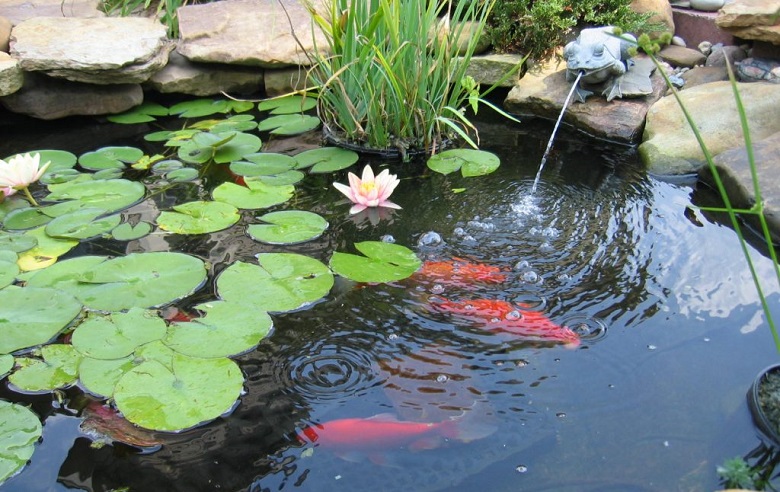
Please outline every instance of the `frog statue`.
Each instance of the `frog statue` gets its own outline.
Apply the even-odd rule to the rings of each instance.
[[[630,41],[635,41],[634,36],[623,34],[623,39],[612,34],[614,30],[613,25],[604,27],[583,29],[576,40],[569,43],[565,46],[563,56],[567,63],[566,76],[567,81],[572,82],[576,80],[578,75],[582,73],[579,86],[575,89],[575,99],[580,102],[584,102],[594,92],[581,88],[581,84],[592,85],[606,85],[602,93],[609,102],[616,97],[622,98],[624,93],[621,87],[624,75],[630,67],[631,61],[627,50],[633,45]]]

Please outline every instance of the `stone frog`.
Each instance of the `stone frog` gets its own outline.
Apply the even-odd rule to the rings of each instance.
[[[630,64],[628,49],[633,45],[629,40],[635,40],[632,35],[624,34],[622,39],[613,35],[614,29],[613,25],[604,27],[583,29],[576,40],[569,43],[565,46],[563,56],[567,63],[566,76],[567,81],[573,82],[581,71],[582,76],[575,92],[576,101],[583,102],[594,92],[579,87],[583,84],[607,84],[602,93],[608,102],[617,97],[623,97],[621,82]]]

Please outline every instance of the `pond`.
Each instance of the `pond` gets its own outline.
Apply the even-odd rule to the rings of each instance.
[[[402,180],[391,200],[404,208],[353,215],[331,183],[346,182],[346,171],[305,176],[291,202],[270,208],[316,211],[330,226],[317,240],[277,247],[252,240],[245,230],[263,211],[244,212],[236,226],[209,234],[184,235],[160,232],[126,242],[103,238],[85,242],[63,257],[128,254],[143,251],[182,251],[202,259],[213,269],[209,280],[194,294],[163,309],[168,317],[193,315],[194,306],[216,298],[214,277],[237,261],[252,263],[258,253],[293,252],[327,262],[335,251],[354,252],[353,243],[383,240],[411,248],[422,261],[479,264],[478,274],[438,280],[419,275],[397,282],[364,285],[337,276],[329,294],[305,308],[272,315],[273,330],[256,348],[235,357],[245,379],[239,401],[232,412],[202,426],[176,433],[133,432],[110,417],[101,422],[99,401],[75,386],[58,393],[22,394],[3,382],[0,398],[29,405],[44,423],[43,435],[28,466],[1,486],[2,491],[113,490],[179,491],[204,490],[356,490],[491,490],[622,491],[715,490],[719,484],[715,466],[760,446],[745,403],[745,393],[757,372],[778,359],[734,232],[694,206],[713,202],[713,195],[689,182],[668,182],[645,174],[633,149],[594,141],[572,131],[560,131],[536,192],[530,192],[552,124],[530,120],[516,126],[487,117],[480,120],[482,147],[501,157],[501,167],[490,175],[469,179],[430,172],[423,163],[400,164],[365,158],[349,170],[388,168]],[[15,130],[0,145],[0,155],[55,147],[79,154],[106,145],[137,145],[150,155],[162,148],[139,138],[156,127],[80,120]],[[441,307],[449,302],[464,308],[481,300],[510,301],[524,306],[525,316],[546,318],[577,333],[576,342],[552,328],[534,336],[491,328]],[[178,201],[203,196],[225,178],[217,173],[200,185],[184,182],[123,212],[147,220]],[[296,138],[263,138],[266,151],[295,153],[320,143],[315,131]],[[142,448],[120,443],[92,444],[95,434],[79,427],[87,414],[93,416],[92,428],[148,444]],[[778,300],[769,261],[759,256],[758,267],[774,307]],[[317,425],[342,429],[336,444]],[[372,423],[379,424],[379,444],[371,440]],[[432,423],[423,431],[412,423]]]

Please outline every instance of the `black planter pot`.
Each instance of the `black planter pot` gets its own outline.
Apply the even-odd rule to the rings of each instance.
[[[747,394],[747,401],[754,423],[768,443],[776,447],[780,448],[780,430],[778,430],[778,425],[772,423],[760,403],[759,391],[769,374],[776,374],[780,377],[780,364],[774,364],[761,371],[755,379]]]
[[[431,154],[434,148],[424,149],[413,148],[409,149],[391,148],[380,149],[356,143],[351,142],[340,136],[330,128],[328,124],[323,124],[323,138],[330,144],[360,153],[365,155],[376,156],[382,159],[407,161],[411,159],[424,157]],[[446,148],[452,142],[449,140],[437,143],[435,150],[438,152]]]

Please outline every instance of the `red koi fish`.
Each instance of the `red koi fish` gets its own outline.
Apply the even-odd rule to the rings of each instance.
[[[448,261],[426,261],[418,271],[411,278],[417,281],[438,282],[460,287],[467,287],[475,283],[488,284],[499,284],[506,281],[506,276],[499,267],[472,262],[459,258]]]
[[[508,332],[525,337],[560,343],[572,348],[580,345],[580,337],[570,329],[553,323],[550,319],[540,312],[523,308],[524,306],[497,299],[479,299],[464,301],[452,301],[441,298],[435,298],[431,304],[432,308],[438,311],[454,315],[472,322],[478,323],[491,330]]]

